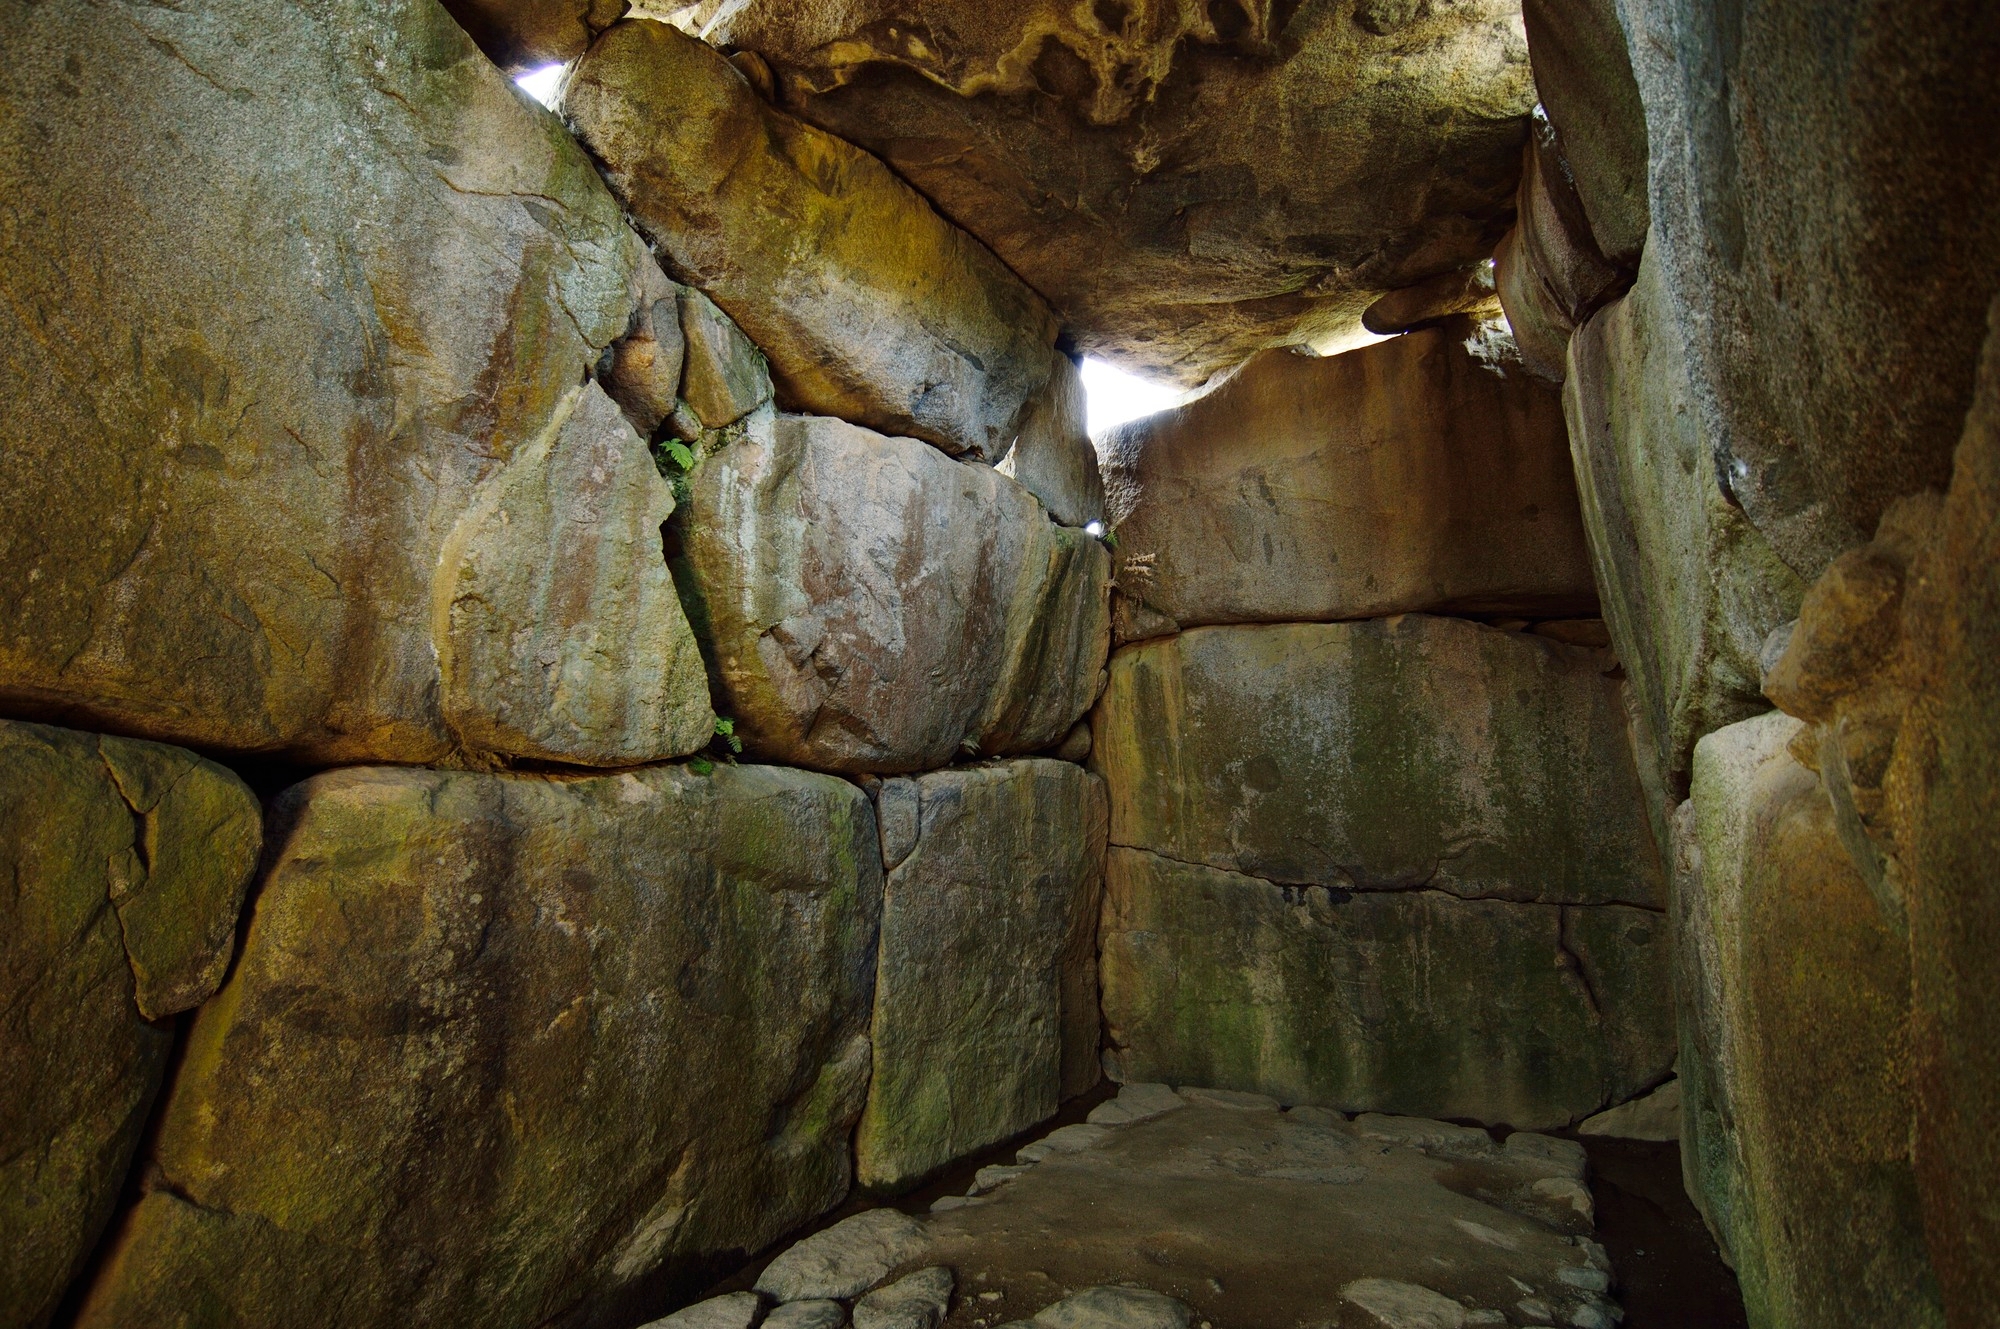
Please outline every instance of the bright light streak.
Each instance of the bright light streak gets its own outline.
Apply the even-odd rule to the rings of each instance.
[[[1086,358],[1080,368],[1087,399],[1087,430],[1094,438],[1115,425],[1179,405],[1186,395],[1180,388],[1152,383],[1129,374],[1095,358]]]
[[[559,62],[537,68],[516,77],[515,82],[532,97],[545,106],[554,110],[558,86],[565,66]]]

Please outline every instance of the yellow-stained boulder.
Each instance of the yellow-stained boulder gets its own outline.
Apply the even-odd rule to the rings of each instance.
[[[718,1257],[756,1249],[838,1201],[849,1185],[849,1140],[869,1079],[868,1022],[882,883],[867,797],[842,780],[779,768],[721,766],[708,775],[661,767],[572,779],[360,767],[320,775],[286,792],[274,807],[273,844],[241,956],[221,994],[198,1013],[149,1161],[147,1191],[122,1227],[81,1309],[79,1324],[223,1323],[266,1326],[546,1323],[559,1317],[636,1322]]]
[[[1687,1186],[1738,1272],[1751,1322],[1785,1328],[1854,1323],[1943,1326],[1937,1287],[1928,1259],[1911,1156],[1910,955],[1841,844],[1831,806],[1813,773],[1787,750],[1801,726],[1774,712],[1718,730],[1696,745],[1691,803],[1678,815],[1673,942],[1680,1014],[1683,1163]]]
[[[276,753],[307,762],[531,759],[619,765],[688,752],[707,740],[712,724],[698,661],[659,554],[659,529],[671,502],[643,444],[585,375],[631,320],[640,247],[587,159],[552,116],[525,99],[432,0],[390,5],[334,0],[128,9],[57,0],[9,18],[0,164],[11,219],[0,245],[0,704],[21,712],[232,751]]]
[[[111,1218],[173,1048],[172,1016],[202,1003],[220,984],[233,952],[238,915],[262,842],[258,801],[234,774],[181,748],[0,720],[0,873],[11,885],[0,897],[0,1143],[0,1326],[30,1329],[46,1324]]]
[[[1053,303],[1080,349],[1191,387],[1269,347],[1334,340],[1351,332],[1375,297],[1485,260],[1510,219],[1513,188],[1535,94],[1518,0],[1303,0],[1012,0],[929,0],[915,9],[903,0],[706,0],[673,8],[674,20],[718,45],[756,53],[787,110],[879,156]]]
[[[1324,358],[1266,351],[1199,399],[1115,429],[1102,442],[1108,513],[1119,547],[1120,633],[1128,637],[1203,624],[1350,619],[1417,610],[1587,616],[1595,613],[1596,598],[1557,393],[1528,374],[1505,340],[1466,320],[1455,320],[1372,347]]]
[[[681,548],[675,570],[713,669],[719,708],[731,715],[748,750],[759,758],[847,773],[920,771],[947,764],[963,752],[998,755],[1035,752],[1058,744],[1096,697],[1108,643],[1108,554],[1083,531],[1055,525],[1028,491],[987,467],[955,461],[929,445],[821,417],[765,417],[701,460],[690,478],[692,495],[674,524]]]
[[[1972,408],[1960,437],[1949,492],[1906,496],[1887,508],[1872,541],[1841,554],[1809,590],[1787,647],[1765,680],[1771,699],[1808,724],[1792,751],[1816,770],[1839,840],[1874,899],[1883,925],[1908,935],[1911,969],[1917,1175],[1929,1244],[1952,1325],[1971,1324],[2000,1297],[2000,1267],[1991,1254],[2000,1226],[1991,1201],[2000,1161],[1990,1124],[2000,1106],[1999,897],[1992,867],[2000,853],[2000,703],[2000,545],[2000,301],[1994,304]]]
[[[1027,402],[1046,383],[1057,323],[1045,303],[977,240],[949,222],[878,159],[767,104],[738,69],[716,50],[662,23],[628,19],[600,37],[563,85],[562,112],[606,170],[609,181],[674,273],[709,294],[769,357],[781,404],[787,409],[841,418],[996,463],[1013,443]]]

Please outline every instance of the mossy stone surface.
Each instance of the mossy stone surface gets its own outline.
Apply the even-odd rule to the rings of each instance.
[[[915,797],[919,830],[914,844],[887,875],[873,1026],[874,1076],[856,1140],[858,1177],[863,1184],[893,1189],[1052,1116],[1062,1100],[1095,1084],[1098,1068],[1097,939],[1105,829],[1103,781],[1070,763],[1029,758],[887,782],[886,798]]]
[[[1797,615],[1804,587],[1719,485],[1712,427],[1691,386],[1677,315],[1662,279],[1660,260],[1648,251],[1631,292],[1590,318],[1571,339],[1564,393],[1571,453],[1606,622],[1636,705],[1639,746],[1662,805],[1648,810],[1660,829],[1687,788],[1694,744],[1703,735],[1768,709],[1760,693],[1759,652],[1769,632]]]
[[[1108,850],[1101,964],[1107,1041],[1125,1081],[1161,1080],[1272,1094],[1281,1101],[1439,1118],[1469,1118],[1532,1130],[1567,1125],[1658,1082],[1672,1064],[1675,1042],[1664,1018],[1667,951],[1659,914],[1625,906],[1572,907],[1461,898],[1433,890],[1353,892],[1316,886],[1290,887],[1128,848]],[[1587,948],[1567,943],[1572,931],[1590,936]]]
[[[1926,1251],[1911,1155],[1910,963],[1906,944],[1886,920],[1841,843],[1821,783],[1786,750],[1799,724],[1773,713],[1724,728],[1696,745],[1691,815],[1681,818],[1683,868],[1678,875],[1674,947],[1681,1006],[1682,1074],[1688,1083],[1682,1144],[1689,1188],[1737,1269],[1752,1323],[1790,1328],[1837,1323],[1944,1324],[1938,1289]]]
[[[573,779],[361,767],[320,775],[286,792],[273,811],[281,849],[268,862],[242,957],[220,995],[199,1012],[151,1160],[158,1179],[124,1227],[81,1313],[81,1324],[396,1325],[445,1322],[524,1323],[643,1315],[715,1259],[756,1249],[837,1201],[849,1184],[848,1140],[868,1082],[867,1030],[881,885],[872,811],[853,785],[801,772],[724,764],[705,777],[675,766]]]
[[[1664,905],[1659,857],[1646,827],[1619,694],[1603,655],[1462,620],[1408,615],[1361,622],[1207,627],[1123,648],[1111,658],[1109,685],[1094,714],[1092,766],[1105,776],[1110,795],[1112,843],[1287,884],[1367,889],[1422,887],[1466,897],[1554,903]]]
[[[0,542],[0,699],[11,712],[221,750],[281,754],[307,763],[491,761],[495,755],[620,766],[684,753],[705,697],[699,669],[671,669],[687,633],[658,553],[666,486],[587,374],[631,320],[640,245],[582,149],[493,65],[435,1],[297,0],[130,7],[55,0],[9,17],[0,171],[12,219],[0,241],[0,482],[9,503]],[[480,649],[498,638],[522,669],[484,668]]]
[[[261,814],[256,800],[235,776],[185,750],[40,725],[0,721],[0,871],[12,884],[0,902],[0,1182],[0,1326],[28,1329],[45,1324],[107,1225],[165,1071],[174,1036],[167,1017],[196,1005],[216,989],[232,953],[237,914],[261,845]]]
[[[880,160],[768,103],[720,51],[661,22],[635,18],[617,24],[596,41],[564,82],[562,112],[672,271],[713,299],[768,357],[780,404],[788,410],[835,416],[991,463],[1007,455],[1029,401],[1048,381],[1058,322],[1046,303],[978,241],[954,225]]]

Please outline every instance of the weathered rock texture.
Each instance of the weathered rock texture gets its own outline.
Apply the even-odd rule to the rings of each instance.
[[[1124,425],[1102,440],[1109,514],[1120,548],[1121,633],[1128,636],[1212,623],[1336,620],[1419,610],[1513,612],[1547,616],[1592,615],[1596,599],[1557,394],[1462,320],[1325,359],[1273,350],[1255,358],[1213,390],[1183,406]]]
[[[19,1329],[44,1325],[109,1221],[165,1070],[174,1035],[165,1018],[198,1005],[219,986],[233,950],[237,917],[261,845],[261,812],[251,792],[229,772],[180,748],[0,720],[0,875],[11,883],[0,905],[0,1189],[0,1324]]]
[[[629,7],[629,0],[442,0],[444,6],[495,63],[510,71],[521,71],[552,63],[567,62],[583,54],[593,37],[621,18]]]
[[[1094,538],[1052,523],[1029,492],[988,468],[956,462],[930,446],[827,418],[784,416],[745,433],[701,462],[692,478],[692,498],[676,524],[683,549],[676,571],[709,655],[721,709],[733,715],[749,752],[768,759],[844,772],[906,772],[943,766],[964,750],[994,755],[1037,751],[1057,744],[1094,699],[1108,642],[1108,555]]]
[[[1206,627],[1120,650],[1093,722],[1093,764],[1106,777],[1111,807],[1102,967],[1107,1034],[1123,1076],[1269,1092],[1289,1101],[1546,1126],[1576,1121],[1660,1081],[1673,1061],[1659,862],[1645,826],[1618,693],[1602,654],[1460,620],[1414,616],[1349,623]]]
[[[367,1326],[458,1321],[473,1306],[484,1323],[527,1324],[615,1317],[721,1254],[755,1249],[837,1201],[849,1185],[848,1139],[868,1081],[867,1027],[881,886],[873,820],[862,792],[825,775],[727,765],[704,777],[673,766],[576,780],[362,767],[321,775],[287,792],[243,954],[222,993],[197,1016],[151,1160],[154,1182],[124,1225],[79,1317],[86,1326],[177,1322]]]
[[[1528,367],[1551,382],[1563,379],[1565,351],[1574,329],[1589,313],[1617,295],[1630,280],[1630,271],[1607,260],[1597,247],[1585,208],[1550,125],[1539,120],[1525,154],[1517,202],[1518,222],[1495,252],[1495,276],[1498,297]]]
[[[1752,1323],[1779,1326],[1849,1323],[1943,1324],[1925,1245],[1911,1158],[1909,954],[1840,844],[1831,807],[1811,772],[1785,751],[1800,725],[1774,712],[1716,731],[1696,747],[1691,811],[1677,818],[1677,899],[1673,917],[1685,1094],[1682,1146],[1687,1185],[1739,1274]]]
[[[1022,760],[885,782],[879,795],[886,878],[873,1030],[874,1076],[856,1142],[858,1177],[866,1185],[894,1188],[1052,1116],[1062,1100],[1091,1086],[1098,1076],[1097,930],[1106,820],[1102,780],[1067,762]]]
[[[1570,342],[1564,397],[1574,469],[1606,620],[1636,708],[1639,754],[1653,783],[1651,813],[1663,824],[1672,804],[1685,797],[1694,742],[1704,734],[1769,708],[1760,691],[1760,650],[1770,632],[1796,615],[1802,585],[1719,486],[1707,420],[1693,397],[1678,327],[1651,254],[1641,261],[1638,282],[1626,297],[1591,318]]]
[[[1056,324],[1046,305],[979,242],[946,220],[881,162],[843,141],[771,107],[721,53],[660,22],[628,19],[600,37],[564,84],[562,112],[608,173],[608,179],[675,274],[708,293],[769,357],[782,405],[789,409],[839,417],[991,461],[1001,460],[1014,440],[1026,401],[1047,382]]]
[[[1077,365],[1061,352],[1052,352],[1053,366],[1044,390],[1031,401],[1016,443],[998,468],[1037,496],[1059,524],[1081,527],[1104,519],[1104,489],[1097,452],[1087,431],[1087,398]]]
[[[1781,558],[1807,579],[1870,532],[1895,496],[1945,487],[1985,331],[1982,314],[2000,273],[2000,137],[1988,131],[2000,118],[2000,11],[1978,0],[1757,0],[1723,7],[1687,0],[1618,0],[1649,131],[1652,240],[1688,346],[1698,408],[1713,416],[1718,457],[1735,497]]]
[[[688,752],[708,736],[707,699],[685,624],[654,551],[671,501],[641,442],[583,375],[630,320],[635,246],[614,201],[555,119],[528,103],[435,4],[373,5],[344,0],[116,9],[67,0],[23,10],[9,22],[0,157],[12,219],[0,242],[0,487],[9,513],[0,526],[0,703],[20,711],[213,747],[326,760],[441,761],[461,752],[616,765]]]
[[[1660,1081],[1673,1063],[1664,920],[1652,910],[1620,906],[1576,907],[1465,899],[1436,890],[1368,891],[1291,886],[1115,846],[1108,851],[1101,963],[1106,1036],[1121,1078],[1192,1083],[1270,1093],[1287,1102],[1481,1120],[1534,1128],[1567,1125]]]
[[[1111,842],[1284,884],[1370,890],[1423,888],[1465,897],[1571,904],[1664,905],[1663,874],[1645,826],[1616,683],[1598,653],[1460,620],[1414,615],[1352,623],[1213,627],[1124,648],[1111,661],[1109,686],[1093,717],[1093,765],[1109,782]]]
[[[1523,0],[1522,10],[1537,91],[1554,132],[1557,149],[1588,220],[1595,248],[1613,263],[1629,269],[1639,261],[1649,223],[1648,152],[1644,111],[1615,0]]]
[[[1887,928],[1908,934],[1911,963],[1917,1165],[1927,1234],[1953,1324],[1975,1324],[2000,1295],[2000,1271],[1990,1255],[2000,1224],[1991,1189],[2000,1169],[1990,1125],[2000,1108],[2000,1010],[1995,1010],[1997,920],[1991,867],[2000,851],[2000,773],[1993,756],[2000,729],[2000,684],[1993,657],[2000,631],[1995,535],[2000,511],[2000,330],[1988,341],[1975,400],[1960,441],[1950,492],[1901,498],[1885,512],[1874,539],[1835,560],[1807,594],[1789,644],[1765,680],[1771,699],[1809,724],[1791,748],[1816,771],[1836,835]]]
[[[680,20],[715,41],[755,50],[770,63],[786,107],[878,155],[1052,301],[1082,349],[1192,385],[1266,347],[1314,341],[1349,330],[1376,295],[1484,260],[1507,224],[1519,153],[1534,95],[1518,7],[1495,0],[1426,7],[1405,2],[1147,0],[1092,6],[1053,0],[1011,5],[940,2],[918,14],[889,0],[832,5],[757,0],[696,6]]]

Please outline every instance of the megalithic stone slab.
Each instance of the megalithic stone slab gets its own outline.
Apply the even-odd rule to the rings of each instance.
[[[788,410],[835,416],[997,463],[1013,443],[1025,404],[1047,381],[1057,322],[1044,302],[974,238],[954,226],[877,158],[768,104],[722,53],[660,22],[634,19],[618,24],[599,38],[565,81],[561,110],[673,272],[710,295],[768,356],[781,403]]]
[[[220,996],[198,1014],[150,1162],[156,1180],[122,1227],[79,1316],[87,1326],[171,1323],[190,1315],[236,1324],[384,1326],[462,1321],[536,1325],[564,1315],[633,1321],[721,1254],[757,1249],[838,1201],[849,1185],[849,1140],[869,1079],[867,1032],[881,886],[873,818],[861,791],[834,778],[778,768],[721,766],[705,777],[675,766],[576,779],[357,767],[318,776],[284,794],[274,810],[274,842],[240,960]]]
[[[1825,791],[1787,749],[1800,725],[1773,712],[1719,730],[1696,745],[1691,813],[1676,818],[1681,838],[1673,941],[1681,1014],[1684,1167],[1689,1187],[1739,1274],[1753,1324],[1893,1323],[1932,1328],[1945,1323],[1926,1247],[1911,1156],[1910,956],[1841,843]]]
[[[1584,323],[1571,339],[1563,398],[1574,469],[1607,623],[1641,721],[1639,758],[1651,766],[1668,802],[1685,797],[1693,747],[1701,735],[1769,709],[1760,692],[1760,651],[1770,631],[1796,616],[1803,587],[1718,483],[1710,425],[1693,398],[1677,313],[1663,284],[1659,260],[1648,250],[1631,292]]]
[[[1666,902],[1659,856],[1645,823],[1619,692],[1603,654],[1457,619],[1410,615],[1350,623],[1206,627],[1123,648],[1111,660],[1109,685],[1093,717],[1092,766],[1106,777],[1110,798],[1110,842],[1287,884],[1366,889],[1425,888],[1471,898],[1660,907]]]
[[[1102,780],[1067,762],[1029,758],[884,782],[884,799],[916,803],[919,837],[887,875],[873,1028],[874,1076],[856,1142],[858,1179],[867,1186],[901,1186],[1050,1117],[1064,1098],[1094,1084],[1098,1072],[1097,929],[1106,820]]]
[[[434,609],[443,719],[460,742],[477,750],[557,758],[580,764],[613,766],[699,750],[715,733],[701,659],[666,564],[662,534],[675,504],[647,448],[605,392],[586,384],[569,399],[550,425],[479,491],[442,548]]]
[[[1101,961],[1106,1042],[1122,1078],[1210,1085],[1356,1111],[1473,1119],[1531,1129],[1568,1125],[1659,1081],[1674,1062],[1665,930],[1656,911],[1613,905],[1571,907],[1460,898],[1433,890],[1355,892],[1319,886],[1288,886],[1114,845],[1108,852]],[[1591,941],[1587,951],[1569,944],[1579,926]]]
[[[0,1326],[30,1329],[46,1324],[108,1224],[162,1080],[174,1038],[169,1018],[202,1002],[221,982],[233,951],[238,914],[258,856],[263,825],[257,800],[234,774],[183,749],[32,724],[0,720],[0,872],[11,884],[0,898],[0,1188]]]
[[[11,711],[222,750],[281,754],[307,762],[529,759],[620,765],[687,752],[704,740],[705,694],[670,587],[655,571],[666,496],[639,440],[584,380],[636,307],[638,243],[589,161],[554,117],[526,99],[432,0],[392,5],[330,0],[121,9],[60,0],[10,18],[0,170],[14,220],[0,250],[0,701]],[[443,555],[475,510],[485,513],[468,566]],[[551,498],[581,485],[590,497],[575,510]],[[480,663],[495,644],[518,673]],[[444,678],[440,657],[472,671]]]
[[[719,708],[732,715],[748,751],[762,758],[832,771],[898,773],[943,766],[967,750],[991,756],[1038,751],[1058,744],[1095,697],[1108,643],[1108,556],[1097,539],[1051,522],[1030,493],[989,468],[958,462],[927,445],[821,417],[783,416],[750,429],[702,460],[691,478],[692,496],[676,523],[682,548],[675,570],[715,675]]]
[[[1596,248],[1612,262],[1630,268],[1641,255],[1649,219],[1646,123],[1616,0],[1524,0],[1522,10],[1537,90],[1586,213]]]
[[[1647,246],[1679,306],[1697,407],[1713,420],[1718,458],[1734,498],[1781,559],[1809,581],[1844,550],[1866,539],[1895,498],[1946,486],[1986,334],[1985,311],[2000,286],[2000,136],[1988,131],[2000,118],[2000,10],[1965,0],[1757,0],[1721,7],[1698,0],[1616,0],[1646,120],[1651,231]]]
[[[1591,617],[1596,600],[1556,392],[1530,376],[1502,338],[1482,336],[1473,322],[1458,320],[1326,359],[1277,350],[1255,357],[1211,392],[1175,409],[1121,426],[1103,440],[1108,516],[1118,535],[1121,595],[1184,627],[1227,622],[1327,621],[1423,610]]]
[[[1078,366],[1061,352],[1052,352],[1053,368],[1047,385],[1030,403],[1014,447],[997,468],[1036,495],[1058,523],[1079,528],[1104,519],[1104,490],[1098,457],[1087,430],[1087,397]]]
[[[1408,0],[1212,0],[1011,0],[927,0],[914,10],[908,0],[734,0],[672,7],[676,20],[726,49],[754,51],[768,66],[787,110],[878,155],[1054,304],[1077,347],[1145,375],[1195,386],[1266,348],[1316,342],[1350,332],[1376,295],[1486,260],[1509,221],[1518,155],[1536,99],[1518,0],[1425,5]]]

